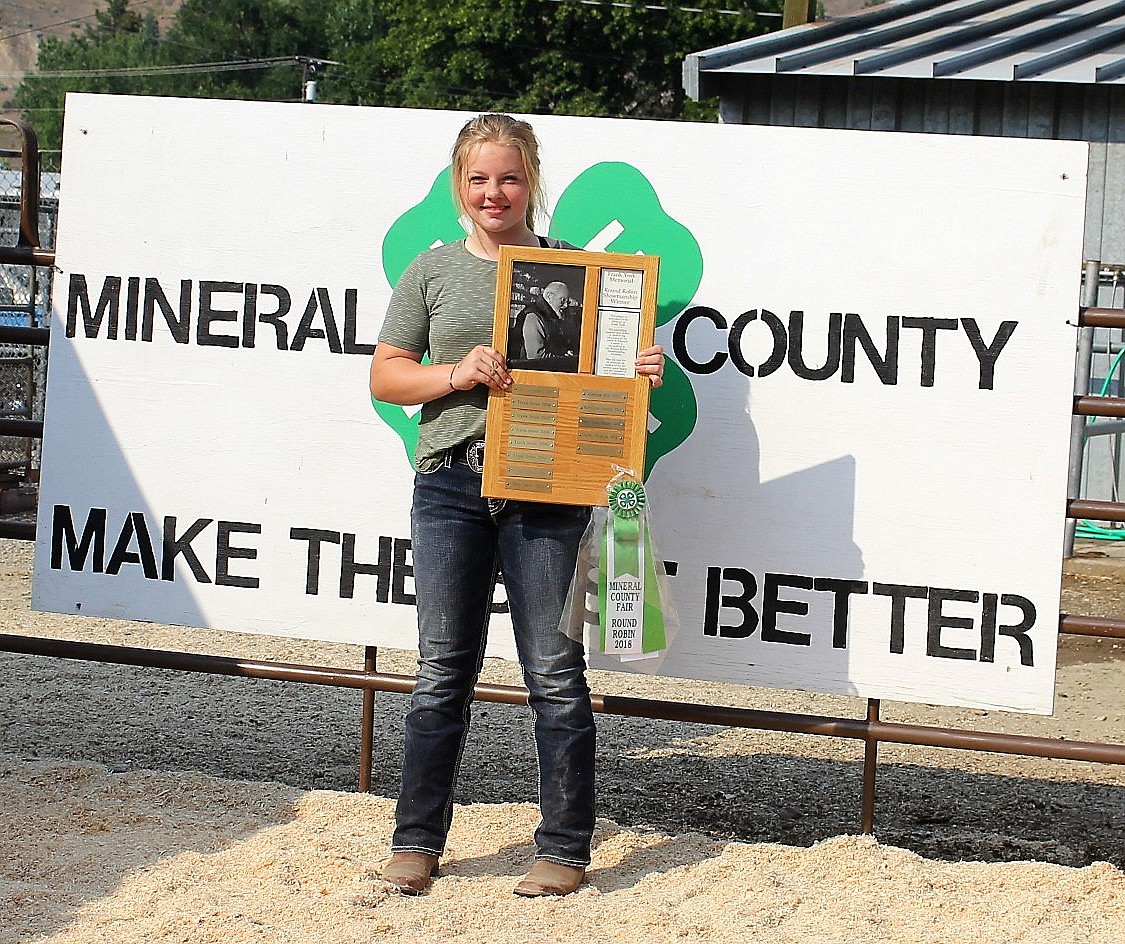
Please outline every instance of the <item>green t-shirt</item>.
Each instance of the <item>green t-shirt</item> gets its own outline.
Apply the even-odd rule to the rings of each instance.
[[[422,252],[405,271],[395,287],[379,337],[379,341],[423,355],[428,353],[432,363],[454,365],[478,344],[491,344],[498,263],[476,257],[467,250],[464,239]],[[479,384],[467,391],[454,391],[422,406],[418,442],[415,458],[418,471],[431,472],[440,465],[443,454],[452,447],[484,435],[488,388]],[[549,248],[570,248],[557,239],[540,240]]]

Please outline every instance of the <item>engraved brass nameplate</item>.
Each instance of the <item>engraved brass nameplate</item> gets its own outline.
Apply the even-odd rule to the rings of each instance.
[[[507,452],[508,461],[520,463],[530,463],[553,464],[555,460],[554,454],[546,451],[542,452],[534,452],[510,448]]]
[[[589,455],[612,456],[618,457],[622,456],[624,451],[622,446],[617,445],[581,443],[578,443],[577,450],[580,455]]]
[[[577,418],[580,426],[593,427],[605,429],[626,429],[626,421],[623,419],[619,419],[581,415]]]
[[[544,425],[513,424],[510,429],[511,436],[517,436],[539,438],[553,441],[555,437],[555,427]]]
[[[512,421],[520,423],[528,423],[551,426],[552,428],[557,422],[558,417],[556,412],[537,412],[526,410],[513,410],[511,413]]]
[[[551,450],[554,446],[554,439],[538,439],[513,436],[508,439],[509,446],[521,449],[536,449]]]
[[[527,410],[557,412],[558,404],[557,398],[553,397],[536,397],[519,395],[512,397],[512,406],[513,410]]]
[[[553,477],[554,473],[552,469],[543,467],[522,465],[509,465],[506,470],[506,474],[511,477],[515,477],[539,479],[548,479]]]
[[[626,414],[627,410],[626,404],[618,403],[592,402],[583,402],[580,408],[581,414],[592,414],[615,415],[622,416]]]
[[[608,430],[582,428],[578,430],[577,439],[579,443],[586,442],[621,443],[624,441],[624,433]]]
[[[538,481],[517,479],[507,479],[504,484],[508,490],[515,492],[524,491],[548,493],[552,491],[552,487],[551,483]]]
[[[601,400],[621,402],[625,402],[629,399],[626,391],[622,391],[599,389],[587,389],[582,392],[582,398],[584,401],[589,400]]]

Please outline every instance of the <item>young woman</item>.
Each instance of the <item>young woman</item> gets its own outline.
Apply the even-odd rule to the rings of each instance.
[[[406,727],[404,760],[391,857],[381,876],[405,894],[425,892],[435,875],[451,821],[454,788],[468,727],[472,692],[482,664],[490,605],[498,571],[503,574],[518,653],[534,714],[542,821],[535,833],[536,861],[514,892],[526,896],[568,894],[578,888],[588,864],[593,830],[595,733],[582,647],[559,631],[561,611],[575,567],[578,544],[588,520],[588,508],[482,499],[480,475],[487,393],[512,387],[504,356],[490,344],[499,246],[564,246],[535,235],[531,226],[542,200],[537,139],[530,125],[505,115],[485,114],[471,120],[460,131],[451,154],[456,204],[472,225],[468,238],[423,252],[404,273],[395,289],[372,362],[370,388],[376,399],[404,405],[422,403],[412,514],[413,563],[419,630],[419,667]],[[662,381],[664,355],[657,345],[639,353],[636,369],[657,387]]]

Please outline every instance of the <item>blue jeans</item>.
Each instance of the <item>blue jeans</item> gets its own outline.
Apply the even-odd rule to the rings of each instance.
[[[587,866],[594,823],[595,732],[582,646],[559,631],[560,614],[575,567],[578,545],[590,515],[587,508],[510,501],[494,513],[480,496],[481,478],[463,461],[448,460],[437,472],[416,475],[412,517],[413,564],[419,628],[419,669],[406,724],[404,760],[392,849],[442,854],[451,822],[454,787],[469,725],[472,692],[482,665],[492,596],[498,570],[503,573],[518,653],[533,712],[538,763],[541,822],[535,834],[537,857],[568,865]]]

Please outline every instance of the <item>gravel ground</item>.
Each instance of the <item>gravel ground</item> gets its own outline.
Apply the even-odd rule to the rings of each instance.
[[[946,907],[896,923],[822,904],[825,927],[800,932],[791,906],[811,894],[808,888],[790,887],[773,918],[754,912],[753,928],[789,928],[772,940],[1064,941],[1125,940],[1125,768],[1075,762],[884,745],[880,749],[876,841],[858,837],[862,746],[851,741],[602,715],[599,719],[599,847],[590,892],[636,892],[642,884],[612,878],[624,859],[644,861],[655,882],[686,868],[713,897],[715,877],[696,874],[706,863],[723,861],[751,885],[817,868],[855,869],[870,878],[890,866],[963,904],[974,881],[987,881],[1011,894],[1022,881],[1037,902],[1065,887],[1078,900],[1103,901],[1093,913],[1071,907],[1077,925],[1007,923],[1004,933],[944,936],[920,928],[950,920]],[[193,790],[221,796],[211,817],[194,812],[190,823],[205,833],[231,818],[250,818],[235,832],[248,836],[276,821],[314,831],[327,816],[335,834],[360,807],[371,844],[347,875],[349,908],[375,903],[398,912],[371,876],[385,848],[396,781],[406,696],[377,695],[372,794],[353,794],[358,774],[359,691],[0,653],[1,786],[16,792],[0,819],[8,834],[8,868],[49,874],[69,855],[92,856],[98,850],[12,851],[13,836],[26,838],[17,816],[43,792],[88,811],[83,789],[104,797],[123,790],[155,799],[157,811],[136,816],[130,827],[165,814],[178,823]],[[458,794],[461,853],[443,886],[466,896],[471,912],[496,880],[520,875],[534,822],[535,769],[527,709],[478,703]],[[31,546],[0,540],[0,632],[355,668],[363,659],[359,647],[30,612],[28,605]],[[1121,744],[1125,703],[1122,643],[1063,638],[1055,715],[1048,718],[972,710],[883,703],[884,719]],[[350,929],[320,939],[273,915],[287,933],[240,936],[221,921],[213,938],[183,925],[136,924],[135,937],[121,935],[120,914],[71,937],[73,914],[120,895],[79,884],[61,899],[65,921],[4,871],[20,937],[0,936],[0,943],[35,940],[352,940]],[[595,692],[862,718],[866,704],[857,699],[593,672]],[[1064,577],[1064,606],[1073,613],[1125,615],[1120,572],[1096,569]],[[726,931],[700,911],[695,924],[647,919],[618,940],[727,940]],[[129,876],[143,884],[168,863],[167,830],[133,870],[113,868],[114,889]],[[1013,873],[943,873],[943,860],[960,868],[1021,861],[1039,862],[1034,880]],[[381,649],[381,670],[412,672],[412,654]],[[513,684],[515,666],[489,659],[485,680]],[[445,938],[425,921],[415,928],[440,939],[475,940],[463,926]],[[225,895],[215,875],[191,894]],[[234,840],[206,834],[199,849],[225,848]],[[678,900],[685,894],[682,883],[649,891]],[[281,851],[246,850],[248,855],[293,857],[283,835]],[[492,862],[485,849],[507,841],[508,856]],[[968,930],[984,919],[971,906],[964,916]],[[908,883],[898,892],[917,897],[920,886]],[[101,826],[114,844],[118,825]]]

